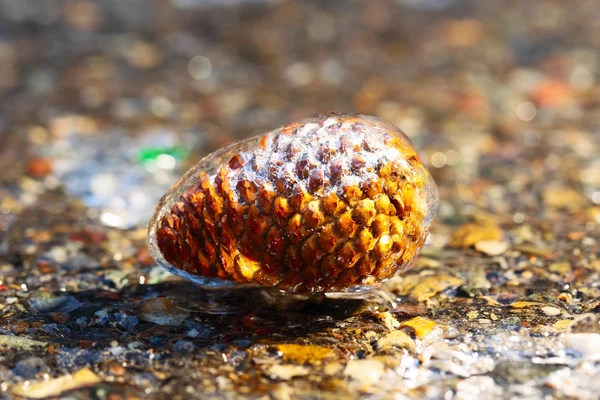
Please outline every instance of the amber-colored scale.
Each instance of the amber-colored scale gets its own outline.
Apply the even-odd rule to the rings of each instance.
[[[431,179],[408,140],[380,127],[389,127],[377,120],[354,116],[324,115],[309,122],[335,118],[335,123],[324,129],[329,138],[321,144],[304,143],[299,133],[308,122],[293,124],[264,136],[257,151],[233,155],[212,177],[200,172],[196,177],[197,181],[157,222],[156,241],[165,261],[191,274],[244,283],[253,283],[296,292],[344,291],[354,286],[372,286],[389,278],[406,266],[424,242],[429,226],[423,224],[428,212],[423,187]],[[378,156],[389,149],[395,149],[405,162]],[[277,134],[291,138],[289,145],[281,147]],[[357,143],[356,136],[359,132],[363,140]]]

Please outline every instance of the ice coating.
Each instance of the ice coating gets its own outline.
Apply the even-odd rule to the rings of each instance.
[[[285,126],[277,130],[236,143],[207,156],[185,174],[161,200],[149,224],[148,237],[151,255],[172,272],[207,286],[238,284],[256,284],[301,293],[361,291],[375,286],[407,268],[425,240],[438,205],[436,186],[408,139],[398,128],[368,115],[324,114]]]

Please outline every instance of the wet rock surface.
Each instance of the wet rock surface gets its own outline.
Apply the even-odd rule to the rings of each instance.
[[[99,2],[50,1],[45,5],[9,0],[0,3],[2,32],[0,46],[0,397],[149,398],[433,398],[596,398],[600,388],[600,199],[598,54],[596,2],[508,2],[400,1],[327,3],[247,1]],[[265,289],[203,290],[157,266],[146,248],[146,222],[160,196],[199,158],[233,141],[324,111],[352,111],[381,117],[404,129],[438,184],[440,208],[424,248],[411,270],[361,298],[287,295]]]

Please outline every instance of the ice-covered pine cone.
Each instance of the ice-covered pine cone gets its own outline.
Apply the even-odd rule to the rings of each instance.
[[[368,116],[337,114],[323,114],[232,145],[208,156],[186,174],[163,198],[150,225],[150,242],[152,253],[157,259],[193,276],[197,275],[244,283],[252,283],[300,293],[345,291],[377,285],[407,267],[424,242],[438,204],[435,184],[406,136],[394,126]]]

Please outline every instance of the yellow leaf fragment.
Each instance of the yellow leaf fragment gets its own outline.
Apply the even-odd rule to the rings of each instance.
[[[413,300],[420,302],[424,302],[447,288],[460,285],[465,282],[460,278],[448,275],[433,275],[435,276],[430,276],[420,279],[416,286],[410,291],[409,297]]]
[[[320,361],[327,358],[331,358],[335,356],[335,352],[331,348],[313,345],[289,344],[278,344],[276,347],[283,355],[284,360],[302,364],[310,362]]]
[[[401,322],[400,329],[407,327],[413,329],[417,338],[422,339],[432,332],[437,326],[435,322],[425,318],[418,316],[407,321]]]
[[[501,304],[496,300],[488,296],[481,296],[480,298],[485,300],[487,303],[487,305],[494,306],[500,306]]]
[[[511,304],[511,307],[514,308],[518,309],[532,307],[541,305],[541,304],[536,302],[522,301],[518,301]]]
[[[454,232],[453,239],[449,245],[453,247],[462,247],[467,248],[473,246],[477,243],[483,241],[501,241],[503,238],[503,232],[501,228],[496,225],[491,224],[487,225],[482,225],[471,223],[464,225]]]
[[[12,391],[13,394],[25,397],[38,399],[43,398],[57,396],[64,392],[79,388],[94,385],[102,380],[92,371],[88,368],[84,368],[79,370],[72,374],[65,375],[54,379],[35,381],[27,385],[21,385],[13,388]]]
[[[553,327],[559,330],[564,330],[569,329],[572,324],[573,324],[573,320],[567,319],[557,320],[553,325]]]

